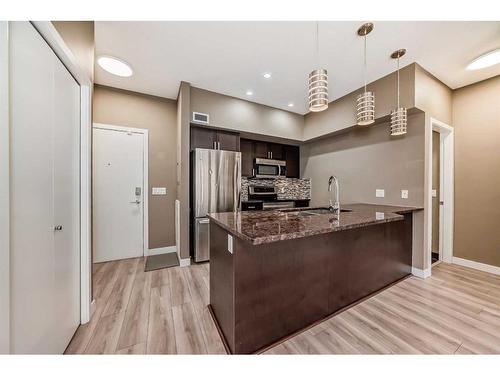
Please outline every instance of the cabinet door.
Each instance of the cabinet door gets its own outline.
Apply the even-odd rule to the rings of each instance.
[[[218,146],[220,150],[233,151],[240,151],[240,138],[238,133],[221,131],[217,131],[217,138]]]
[[[268,144],[267,142],[258,141],[254,141],[254,158],[270,158]]]
[[[286,161],[287,173],[287,177],[294,178],[300,178],[300,150],[298,146],[283,145],[284,153],[284,157]]]
[[[268,146],[271,153],[271,158],[274,159],[280,160],[284,158],[283,151],[283,145],[274,143],[269,143]]]
[[[242,157],[242,177],[249,177],[253,176],[253,158],[254,160],[253,151],[253,141],[245,139],[241,139],[240,144],[240,149]]]
[[[198,126],[192,126],[190,130],[190,140],[191,145],[190,149],[192,150],[196,148],[213,149],[215,148],[215,143],[217,140],[217,132],[213,129],[197,127]]]

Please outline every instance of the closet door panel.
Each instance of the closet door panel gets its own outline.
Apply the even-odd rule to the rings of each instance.
[[[54,55],[42,38],[28,22],[11,22],[10,26],[11,112],[11,248],[11,330],[13,349],[14,353],[57,353],[56,348],[50,338],[53,334],[55,306],[54,283],[53,179],[52,153],[53,149],[52,129],[54,104],[53,99],[53,73]]]
[[[53,124],[54,190],[54,225],[62,228],[54,231],[55,245],[55,293],[56,297],[55,312],[55,318],[58,323],[58,334],[54,337],[58,351],[63,352],[71,339],[79,324],[80,318],[80,263],[79,240],[80,211],[79,204],[79,161],[80,97],[79,86],[59,60],[54,55],[54,120]]]

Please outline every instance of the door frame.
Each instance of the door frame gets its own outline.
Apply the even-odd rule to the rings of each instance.
[[[454,128],[447,124],[431,117],[427,134],[427,139],[428,145],[426,158],[429,166],[432,165],[432,132],[435,131],[440,134],[440,195],[439,200],[445,203],[440,208],[439,218],[440,224],[439,231],[440,261],[451,264],[453,255],[454,195]],[[426,224],[427,236],[426,246],[427,252],[427,269],[431,269],[432,265],[432,186],[432,168],[428,168],[427,171],[426,202],[425,202],[427,225]]]
[[[149,204],[148,200],[149,196],[148,166],[149,166],[149,129],[130,127],[120,126],[107,124],[94,122],[93,125],[93,129],[98,129],[123,132],[129,133],[129,132],[141,134],[143,135],[143,256],[149,256],[149,215],[148,211]]]

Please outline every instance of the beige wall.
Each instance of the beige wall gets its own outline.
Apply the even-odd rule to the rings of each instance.
[[[390,124],[384,123],[366,128],[357,128],[349,132],[315,141],[305,144],[301,149],[301,163],[302,177],[312,179],[312,205],[319,205],[328,203],[328,193],[327,189],[328,177],[333,174],[339,177],[341,189],[341,201],[345,203],[362,202],[367,203],[401,205],[423,206],[424,200],[423,188],[424,176],[424,116],[422,112],[409,117],[407,136],[398,138],[391,137],[388,131]],[[385,189],[385,198],[375,198],[375,189]],[[401,189],[409,189],[409,199],[401,199]]]
[[[304,121],[304,116],[278,109],[228,96],[197,88],[191,86],[191,111],[206,113],[210,114],[210,125],[212,126],[244,132],[248,132],[271,136],[286,138],[296,140],[302,140]]]
[[[308,113],[305,117],[304,132],[303,136],[305,140],[309,140],[336,132],[343,131],[354,127],[356,123],[356,114],[355,110],[356,98],[364,89],[360,89],[348,94],[330,103],[328,109],[324,111],[315,113]],[[376,119],[381,119],[385,116],[389,115],[391,110],[395,108],[397,104],[397,73],[392,73],[384,77],[369,84],[366,89],[375,93],[376,110],[375,115]],[[410,108],[415,106],[414,100],[415,94],[415,72],[416,64],[411,64],[400,70],[401,101],[401,105]]]
[[[180,203],[180,212],[179,245],[180,249],[178,249],[180,259],[188,259],[190,255],[190,243],[189,238],[190,217],[189,196],[190,156],[189,152],[190,146],[190,107],[191,87],[189,83],[185,82],[181,82],[178,96],[176,112],[177,120],[176,124],[177,128],[177,149],[176,153],[177,167],[177,198]]]
[[[52,23],[74,55],[81,67],[86,71],[92,82],[94,81],[94,52],[95,48],[94,37],[94,21],[52,21]]]
[[[424,207],[424,125],[425,115],[421,112],[409,116],[407,136],[394,138],[389,135],[389,122],[383,123],[365,128],[356,128],[348,132],[307,143],[301,149],[301,165],[302,177],[312,179],[312,196],[311,205],[325,205],[328,200],[327,182],[330,175],[335,175],[339,178],[341,203],[351,203],[358,202],[378,204],[401,205]],[[423,213],[418,211],[414,216],[413,266],[422,269],[424,268]],[[385,189],[385,198],[375,198],[375,189]],[[401,189],[409,190],[409,199],[401,199]]]
[[[415,64],[415,106],[424,111],[430,116],[445,123],[450,124],[452,119],[452,90],[438,79],[417,64]]]
[[[500,221],[500,75],[493,78],[453,91],[453,125],[455,129],[455,207],[454,256],[500,267],[500,232],[498,228]]]
[[[99,86],[95,86],[93,114],[95,122],[128,127],[144,128],[149,130],[149,249],[175,245],[174,203],[177,194],[176,177],[176,146],[177,142],[176,115],[176,101],[140,94],[128,91]],[[161,196],[152,196],[151,187],[167,187],[167,195]]]

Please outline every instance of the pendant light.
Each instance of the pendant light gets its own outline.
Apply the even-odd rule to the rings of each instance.
[[[356,107],[357,121],[357,125],[364,126],[369,125],[374,123],[375,119],[375,100],[374,93],[370,91],[367,91],[366,76],[366,65],[367,67],[366,58],[367,53],[366,50],[366,42],[367,36],[373,29],[373,23],[365,23],[357,31],[358,35],[364,37],[364,92],[357,97]]]
[[[391,123],[390,132],[391,136],[396,136],[403,135],[407,133],[407,109],[404,107],[400,107],[400,58],[405,55],[407,49],[399,49],[391,54],[391,58],[397,59],[397,108],[391,111]]]
[[[328,108],[328,84],[327,69],[316,69],[310,72],[308,82],[308,90],[309,110],[312,112],[319,112],[324,110]],[[316,58],[319,66],[319,22],[316,22]]]

